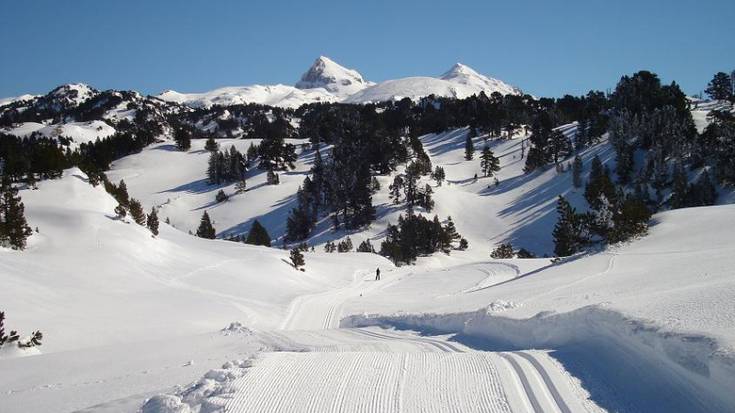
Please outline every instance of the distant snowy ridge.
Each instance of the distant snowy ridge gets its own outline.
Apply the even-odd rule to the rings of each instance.
[[[227,87],[201,93],[184,93],[168,90],[156,96],[160,99],[193,107],[210,107],[214,105],[228,105],[254,103],[287,108],[295,108],[305,104],[317,102],[339,102],[359,104],[380,102],[408,98],[416,100],[429,95],[456,98],[463,98],[483,92],[488,96],[495,92],[503,94],[522,94],[521,90],[500,80],[482,75],[466,65],[457,63],[440,77],[408,77],[376,83],[365,80],[359,72],[342,66],[325,56],[320,56],[293,87],[285,85],[257,85],[237,87]]]

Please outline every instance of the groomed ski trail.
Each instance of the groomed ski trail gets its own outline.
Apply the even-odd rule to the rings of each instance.
[[[407,332],[374,328],[338,328],[344,301],[367,291],[386,288],[408,274],[397,272],[385,274],[383,282],[375,282],[370,272],[356,272],[350,285],[325,292],[298,297],[292,302],[280,330],[260,333],[263,340],[281,351],[262,354],[244,376],[231,382],[233,392],[224,404],[226,412],[480,412],[506,413],[545,412],[571,413],[587,411],[579,398],[581,393],[565,372],[543,351],[488,352],[475,350],[441,336],[429,337]]]

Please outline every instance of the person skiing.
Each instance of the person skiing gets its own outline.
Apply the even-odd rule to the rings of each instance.
[[[376,276],[375,280],[378,281],[380,280],[380,270],[378,267],[376,270]]]

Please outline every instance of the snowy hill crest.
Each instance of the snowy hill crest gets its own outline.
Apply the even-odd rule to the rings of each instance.
[[[319,56],[309,70],[303,74],[300,81],[295,84],[295,87],[299,89],[306,89],[323,88],[339,97],[344,97],[355,93],[373,84],[372,82],[365,81],[361,74],[355,70],[346,68],[342,66],[325,56]]]

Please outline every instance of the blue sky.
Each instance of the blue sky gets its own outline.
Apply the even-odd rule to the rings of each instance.
[[[153,94],[169,88],[185,92],[206,91],[220,86],[273,83],[293,84],[319,55],[325,55],[375,81],[415,75],[439,75],[458,61],[538,96],[560,96],[566,93],[579,94],[588,90],[612,88],[621,75],[644,69],[655,71],[665,81],[677,80],[688,94],[701,91],[715,72],[735,70],[735,0],[655,0],[461,1],[370,1],[225,1],[109,1],[7,0],[0,2],[0,97],[29,93],[44,93],[61,83],[85,82],[99,89],[133,89]]]

